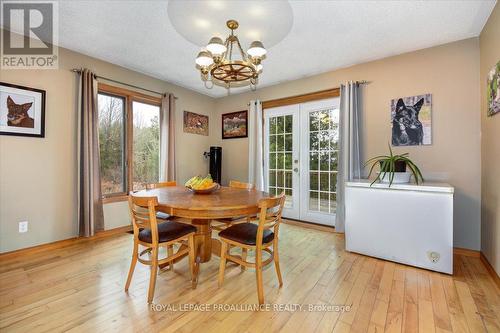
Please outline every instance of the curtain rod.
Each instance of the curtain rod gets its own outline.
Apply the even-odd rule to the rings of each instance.
[[[360,81],[351,81],[349,82],[354,82],[360,84],[369,84],[373,81],[362,80]],[[333,89],[340,89],[340,87],[336,87],[334,88],[330,88]],[[249,104],[251,103],[247,103],[247,106],[251,105]],[[314,92],[313,93],[309,93],[309,94],[313,94]],[[293,97],[297,97],[295,96],[290,96]],[[284,97],[284,99],[286,98],[288,97]],[[308,94],[303,94],[306,95]]]
[[[94,77],[99,79],[103,79],[107,81],[113,82],[119,84],[127,86],[145,91],[163,96],[165,95],[165,93],[161,93],[153,90],[148,89],[134,85],[119,81],[105,77],[94,74]],[[71,69],[71,71],[80,74],[82,71],[83,70],[74,68],[75,69]],[[175,99],[178,99],[178,97],[174,96]]]

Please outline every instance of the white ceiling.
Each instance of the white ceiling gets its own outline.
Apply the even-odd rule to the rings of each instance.
[[[266,86],[344,67],[453,41],[478,36],[497,1],[489,0],[467,1],[289,1],[293,14],[293,24],[290,31],[282,41],[269,48],[258,87]],[[214,97],[227,95],[225,88],[215,86],[212,90],[205,89],[193,62],[200,48],[180,35],[169,20],[167,1],[61,1],[59,7],[59,42],[60,46],[153,76]],[[289,23],[285,15],[274,15],[264,1],[247,1],[248,11],[235,10],[235,6],[224,7],[225,2],[212,0],[214,4],[223,6],[220,10],[227,19],[233,18],[244,22],[251,13],[250,6],[257,5],[262,15],[268,17],[275,28]],[[192,23],[193,17],[186,15],[186,29],[200,29]],[[242,35],[248,34],[249,27],[241,25],[237,32]],[[200,7],[193,15],[202,17],[208,13]],[[232,94],[250,90],[246,87],[231,90]],[[187,1],[186,6],[194,7]],[[246,49],[249,45],[241,45]]]

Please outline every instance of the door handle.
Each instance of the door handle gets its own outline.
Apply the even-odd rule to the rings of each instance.
[[[300,170],[298,168],[294,168],[293,170],[294,172],[298,172]]]

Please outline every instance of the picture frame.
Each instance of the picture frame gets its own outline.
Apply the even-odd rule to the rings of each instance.
[[[196,134],[205,136],[209,136],[209,116],[195,113],[187,111],[184,111],[183,118],[183,131],[186,133]]]
[[[432,93],[425,93],[425,94],[396,98],[391,100],[390,107],[392,130],[392,146],[409,146],[432,145]]]
[[[487,116],[491,117],[497,114],[500,114],[500,60],[491,69],[488,73],[487,80]]]
[[[248,137],[248,110],[244,110],[242,111],[232,112],[230,113],[222,114],[221,121],[222,135],[222,139],[229,139],[244,138]]]
[[[45,138],[45,111],[46,91],[39,89],[2,82],[0,82],[0,135],[19,136]]]

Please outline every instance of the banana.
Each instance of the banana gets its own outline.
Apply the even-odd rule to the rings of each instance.
[[[193,177],[186,182],[185,185],[186,187],[190,187],[194,189],[205,189],[210,188],[213,184],[214,183],[212,178],[210,174],[208,174],[205,178],[201,178],[201,176],[197,176]]]

